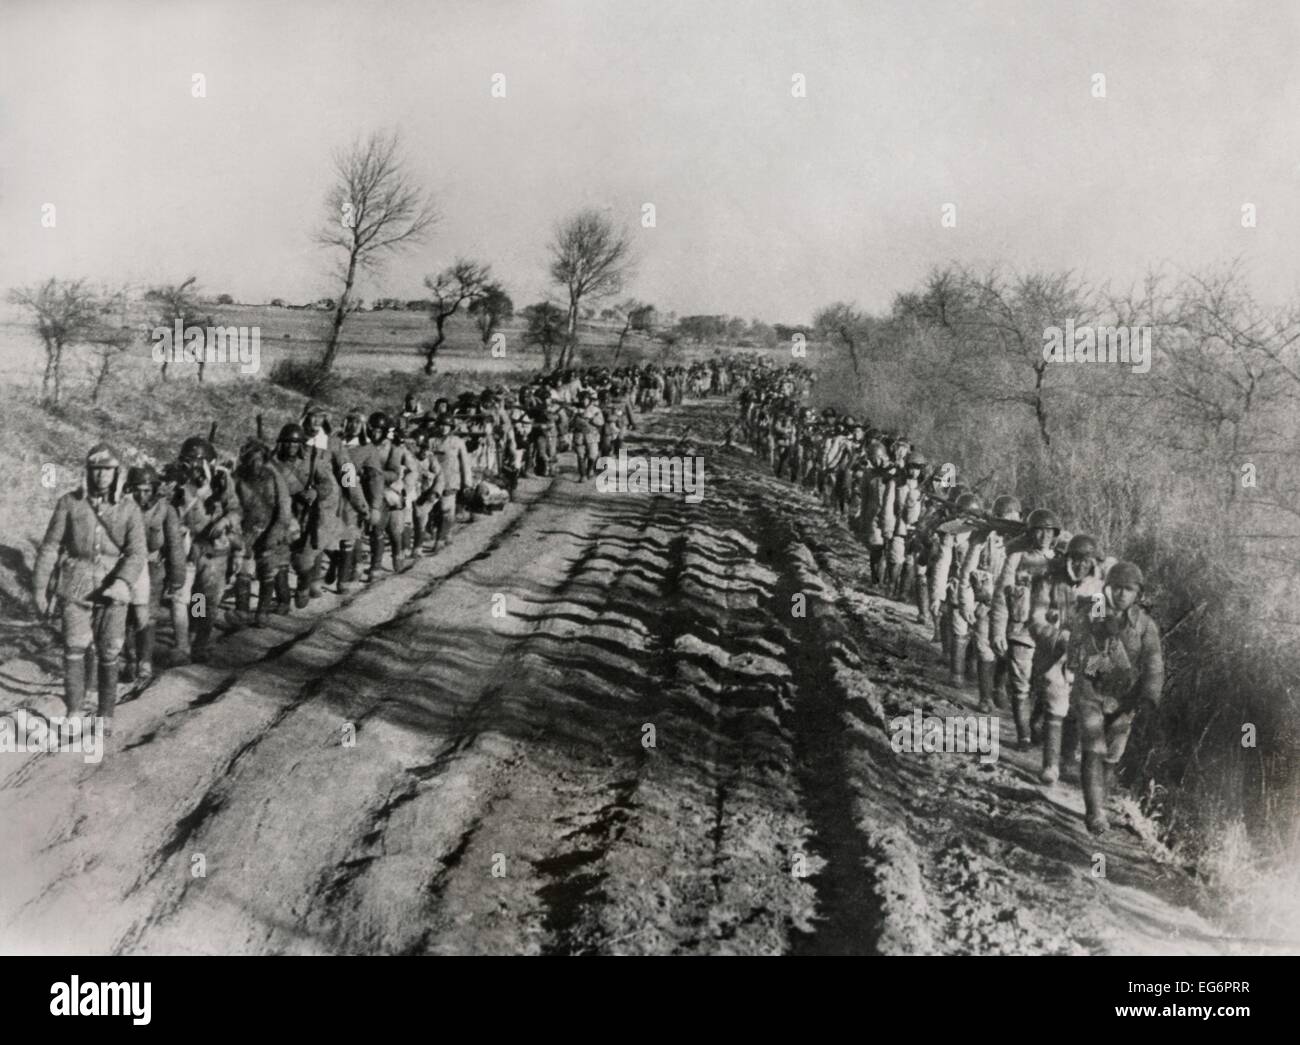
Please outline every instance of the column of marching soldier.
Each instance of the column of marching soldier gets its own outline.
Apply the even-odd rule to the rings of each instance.
[[[452,542],[454,524],[504,507],[522,477],[554,474],[558,451],[575,450],[580,482],[594,473],[597,457],[619,451],[624,433],[635,426],[634,410],[679,402],[687,391],[726,390],[728,375],[717,361],[689,368],[648,366],[557,371],[511,390],[502,386],[437,402],[429,413],[409,394],[400,413],[348,411],[336,427],[325,407],[308,403],[299,421],[283,425],[273,446],[258,435],[243,442],[236,458],[222,459],[214,445],[217,427],[182,440],[176,460],[160,465],[142,457],[128,466],[108,443],[94,445],[84,460],[84,485],[60,497],[36,556],[32,590],[37,613],[61,626],[64,649],[64,698],[69,718],[97,711],[109,736],[122,682],[141,690],[152,679],[158,620],[171,620],[171,665],[204,661],[219,631],[269,623],[267,616],[305,607],[331,584],[340,595],[385,576],[385,552],[395,573],[406,571],[420,556],[436,554]]]
[[[233,625],[263,625],[267,614],[304,606],[331,582],[344,594],[358,581],[358,558],[368,553],[367,583],[382,576],[386,548],[396,572],[450,544],[454,520],[503,506],[520,476],[553,474],[559,450],[574,449],[579,482],[593,474],[597,457],[617,452],[636,414],[692,396],[737,393],[741,412],[726,434],[730,445],[738,429],[778,474],[815,490],[830,509],[845,518],[869,550],[872,580],[899,599],[914,595],[920,623],[932,621],[955,684],[962,687],[972,662],[984,713],[1011,705],[1020,748],[1042,743],[1042,781],[1058,781],[1064,741],[1078,742],[1089,830],[1107,830],[1105,800],[1139,706],[1158,704],[1164,683],[1159,629],[1142,606],[1141,568],[1103,556],[1095,538],[1067,533],[1052,510],[1038,507],[1025,518],[1015,496],[1000,494],[987,512],[978,494],[963,489],[948,469],[934,468],[903,436],[871,429],[849,417],[799,406],[814,378],[797,363],[783,368],[754,356],[727,356],[681,368],[650,365],[554,372],[511,391],[502,386],[436,404],[430,415],[409,395],[400,415],[348,413],[336,433],[325,409],[309,404],[300,422],[284,425],[274,448],[255,437],[243,444],[237,462],[220,463],[211,439],[192,435],[161,474],[147,462],[125,470],[113,449],[99,443],[86,458],[85,486],[60,498],[37,557],[33,587],[38,611],[61,619],[65,649],[65,700],[70,715],[81,711],[93,684],[101,717],[111,721],[124,651],[126,680],[142,686],[150,680],[156,619],[169,603],[175,664],[205,658],[228,586],[233,586]]]
[[[1055,511],[1039,506],[1022,518],[1021,502],[1008,492],[995,497],[988,512],[980,495],[958,484],[953,466],[934,467],[903,435],[872,429],[853,418],[800,406],[813,378],[796,364],[790,367],[755,366],[739,383],[740,415],[727,440],[739,430],[776,473],[815,491],[829,509],[841,516],[869,550],[871,580],[900,602],[915,598],[918,623],[934,623],[934,640],[942,645],[953,685],[962,688],[973,666],[981,713],[1010,709],[1020,750],[1042,743],[1041,780],[1049,786],[1059,780],[1063,749],[1081,748],[1080,773],[1089,831],[1099,834],[1108,829],[1106,805],[1137,711],[1159,704],[1165,673],[1159,629],[1142,604],[1144,577],[1138,565],[1106,556],[1093,536],[1068,533]]]

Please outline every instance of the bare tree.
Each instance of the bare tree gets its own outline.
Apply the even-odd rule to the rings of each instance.
[[[188,327],[211,325],[211,316],[201,316],[198,311],[201,305],[197,277],[192,275],[180,284],[161,285],[150,288],[145,295],[145,300],[155,306],[150,319],[151,325],[175,332],[178,321],[182,334]],[[165,356],[159,372],[163,381],[167,380],[170,357]],[[202,382],[206,356],[199,356],[197,379]]]
[[[512,299],[500,284],[494,282],[486,285],[480,295],[469,304],[468,311],[473,317],[480,334],[481,343],[486,348],[502,322],[512,317],[514,308]]]
[[[33,325],[44,346],[45,362],[41,392],[42,403],[58,407],[62,391],[62,370],[65,349],[73,345],[84,342],[95,329],[100,320],[99,301],[84,280],[61,281],[52,277],[38,287],[18,288],[9,293],[11,302],[32,312]]]
[[[627,339],[634,330],[649,330],[654,310],[654,306],[634,298],[629,298],[620,304],[614,312],[622,321],[616,348],[611,364],[616,366]]]
[[[542,302],[527,307],[522,311],[528,322],[524,341],[538,348],[543,352],[543,370],[550,370],[554,349],[561,344],[565,335],[566,326],[565,313],[557,306],[549,302]]]
[[[112,291],[106,290],[99,296],[99,322],[87,335],[86,339],[97,357],[92,372],[93,379],[91,397],[91,405],[96,405],[114,367],[135,342],[135,335],[129,323],[127,314],[128,294],[126,287]]]
[[[579,310],[583,301],[597,300],[619,292],[631,271],[631,240],[626,230],[617,227],[608,216],[595,209],[584,209],[560,223],[549,246],[551,261],[549,271],[553,280],[566,288],[568,299],[566,339],[557,365],[562,368],[571,363],[576,350]]]
[[[399,153],[400,139],[396,133],[375,132],[335,156],[336,182],[327,199],[328,218],[317,234],[318,244],[341,252],[338,275],[343,289],[334,304],[331,328],[318,373],[318,383],[326,380],[336,360],[343,323],[353,305],[352,293],[358,274],[377,268],[387,254],[421,241],[439,217],[433,204],[413,182]]]
[[[435,336],[425,341],[422,346],[426,355],[424,369],[426,374],[433,374],[436,355],[445,340],[444,325],[466,303],[473,304],[483,292],[490,279],[490,266],[462,258],[457,260],[435,277],[426,277],[424,282],[431,295],[430,319],[435,325]]]
[[[843,347],[848,353],[855,377],[862,378],[860,351],[864,351],[869,338],[868,317],[852,305],[842,302],[837,302],[822,309],[814,316],[813,327],[818,337]]]

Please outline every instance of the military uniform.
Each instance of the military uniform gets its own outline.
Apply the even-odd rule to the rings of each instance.
[[[145,567],[147,553],[143,521],[137,503],[122,492],[123,478],[116,453],[101,443],[88,454],[86,487],[60,496],[37,553],[33,576],[36,607],[45,612],[48,587],[57,561],[60,571],[54,594],[60,599],[65,671],[64,698],[69,715],[80,713],[87,686],[86,651],[93,645],[97,654],[98,711],[101,718],[112,719],[116,702],[119,668],[131,588]],[[96,494],[91,470],[115,467],[112,483],[104,494]]]

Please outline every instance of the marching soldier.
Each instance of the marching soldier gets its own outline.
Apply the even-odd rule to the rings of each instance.
[[[978,710],[983,713],[994,711],[995,703],[1001,703],[1002,693],[998,685],[998,671],[999,657],[1005,664],[1005,657],[994,650],[991,640],[990,619],[995,582],[1000,576],[1006,555],[1006,538],[992,525],[984,525],[970,535],[966,553],[962,559],[958,581],[960,613],[970,630],[977,657],[978,686],[980,695]],[[1018,522],[1022,513],[1019,501],[1011,495],[1000,495],[994,501],[992,514],[995,520],[1004,520],[1009,523]]]
[[[298,527],[292,513],[287,486],[279,471],[271,465],[272,448],[257,438],[246,441],[240,452],[240,462],[235,474],[235,493],[240,505],[243,546],[243,553],[235,580],[236,608],[241,620],[247,621],[251,603],[252,584],[255,575],[258,582],[258,600],[255,621],[257,626],[265,625],[268,613],[288,614],[291,598],[289,585],[290,545],[296,539]]]
[[[1046,573],[1054,554],[1054,545],[1061,528],[1060,520],[1053,511],[1039,508],[1031,512],[1026,522],[1026,533],[1008,548],[1002,571],[995,586],[990,621],[990,638],[994,653],[1008,659],[1008,679],[1020,750],[1026,750],[1032,745],[1030,697],[1036,641],[1029,630],[1031,591],[1034,579]]]
[[[439,516],[435,551],[439,551],[452,543],[452,530],[455,518],[457,500],[462,488],[469,489],[473,487],[473,474],[468,452],[463,440],[454,434],[451,418],[445,415],[437,419],[434,437],[429,445],[437,458],[443,478],[443,491],[439,501]]]
[[[1057,555],[1042,576],[1035,578],[1031,591],[1028,629],[1036,644],[1033,672],[1038,685],[1034,686],[1044,706],[1042,767],[1040,778],[1047,785],[1059,780],[1063,730],[1070,707],[1071,670],[1066,661],[1071,627],[1078,608],[1090,608],[1096,595],[1100,607],[1105,579],[1099,567],[1100,554],[1095,539],[1086,535],[1076,535],[1069,541],[1064,555]]]
[[[961,586],[960,567],[967,553],[974,524],[959,513],[983,511],[983,506],[977,494],[963,493],[956,498],[955,508],[960,517],[938,525],[939,544],[930,566],[930,599],[931,611],[940,629],[948,661],[950,683],[959,688],[966,686],[965,663],[970,634],[970,622],[961,614],[960,599]]]
[[[54,592],[60,602],[64,648],[64,698],[69,718],[80,714],[87,690],[87,652],[93,644],[97,657],[98,715],[105,720],[105,735],[109,733],[116,703],[120,656],[124,643],[127,611],[132,586],[144,569],[147,555],[143,522],[138,504],[123,492],[124,475],[116,452],[105,443],[98,443],[86,455],[84,487],[60,497],[37,554],[33,577],[34,599],[38,613],[48,613],[50,594],[47,590],[57,562],[59,573]]]
[[[124,680],[144,687],[152,679],[156,626],[164,595],[174,604],[177,596],[184,586],[186,571],[186,551],[183,531],[175,507],[160,495],[161,483],[156,469],[148,464],[128,469],[126,488],[140,508],[145,535],[147,563],[132,589],[128,620]],[[178,653],[182,638],[187,638],[187,627],[175,633]]]
[[[215,450],[209,440],[193,435],[182,443],[176,468],[177,475],[174,502],[181,525],[190,542],[189,554],[192,570],[187,568],[185,584],[172,602],[173,622],[178,631],[177,646],[179,657],[189,648],[191,658],[198,663],[205,660],[226,585],[227,571],[231,556],[242,552],[240,509],[229,470],[217,464]],[[193,647],[181,637],[193,623]]]
[[[322,451],[314,442],[308,449],[306,435],[301,425],[290,423],[283,426],[278,435],[275,465],[286,485],[292,513],[298,524],[299,534],[290,547],[291,565],[296,575],[295,605],[303,609],[310,600],[322,596],[322,551],[335,549],[340,542],[343,529],[339,518],[340,504],[339,488],[333,472],[329,449]]]
[[[1080,607],[1070,635],[1068,656],[1073,675],[1073,699],[1079,719],[1082,748],[1082,781],[1088,830],[1097,835],[1107,831],[1106,798],[1113,785],[1115,770],[1125,751],[1133,720],[1140,705],[1154,710],[1160,702],[1164,680],[1163,651],[1157,625],[1139,604],[1145,582],[1140,568],[1131,562],[1118,562],[1106,573],[1105,610],[1099,620],[1089,607]]]

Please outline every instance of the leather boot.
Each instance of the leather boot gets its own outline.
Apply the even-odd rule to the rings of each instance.
[[[1010,710],[1012,705],[1009,692],[1007,688],[1008,660],[1006,656],[995,658],[994,664],[993,685],[993,697],[996,706],[1003,710]]]
[[[1081,780],[1086,812],[1086,825],[1089,832],[1098,835],[1105,833],[1109,826],[1105,810],[1106,792],[1106,781],[1103,755],[1085,752],[1082,757]]]
[[[156,633],[156,625],[151,623],[138,629],[136,645],[138,662],[136,676],[137,686],[142,687],[146,685],[152,680],[153,672],[153,657]]]
[[[309,599],[319,598],[323,594],[324,588],[322,581],[323,561],[324,555],[319,555],[315,560],[308,576],[308,593]]]
[[[1060,778],[1060,759],[1064,718],[1048,714],[1045,719],[1043,730],[1042,768],[1040,774],[1040,780],[1045,784],[1055,784]]]
[[[897,578],[893,596],[894,601],[905,602],[908,585],[912,575],[912,567],[905,561],[898,569],[897,574]]]
[[[86,656],[84,651],[64,652],[64,697],[67,717],[71,717],[80,714],[85,699],[86,687]]]
[[[235,622],[240,625],[247,625],[250,621],[252,601],[252,577],[241,575],[235,578]]]
[[[327,563],[324,575],[324,585],[332,584],[341,579],[339,575],[340,561],[341,552],[335,550],[331,550],[324,553]]]
[[[964,687],[966,682],[965,675],[965,651],[964,644],[957,641],[956,637],[952,635],[950,629],[945,629],[945,633],[948,640],[949,654],[950,681],[952,685],[958,688]]]
[[[342,542],[339,553],[338,582],[338,594],[346,594],[354,589],[356,578],[356,546],[351,542]]]
[[[120,667],[119,659],[115,657],[110,660],[100,660],[98,664],[98,716],[106,720],[106,724],[112,720],[117,700],[117,684]]]
[[[1029,750],[1032,746],[1032,740],[1030,726],[1030,710],[1028,697],[1012,696],[1012,703],[1013,711],[1017,732],[1017,749],[1023,751]]]
[[[275,594],[274,611],[277,615],[285,615],[290,612],[291,604],[291,592],[289,580],[289,567],[282,567],[277,570],[274,579],[274,590]]]
[[[980,699],[977,710],[981,713],[986,714],[993,712],[995,708],[993,696],[993,678],[995,666],[993,661],[977,660],[977,677]]]
[[[382,563],[384,547],[384,532],[377,528],[372,528],[369,539],[370,560],[367,581],[375,579],[380,573],[385,572]]]
[[[176,664],[183,664],[188,662],[190,658],[190,632],[189,603],[179,597],[179,593],[172,601],[170,608],[170,613],[173,629],[174,642],[172,658]]]
[[[310,580],[311,574],[309,569],[308,571],[296,571],[296,585],[293,595],[294,605],[300,609],[304,608],[308,605]]]

